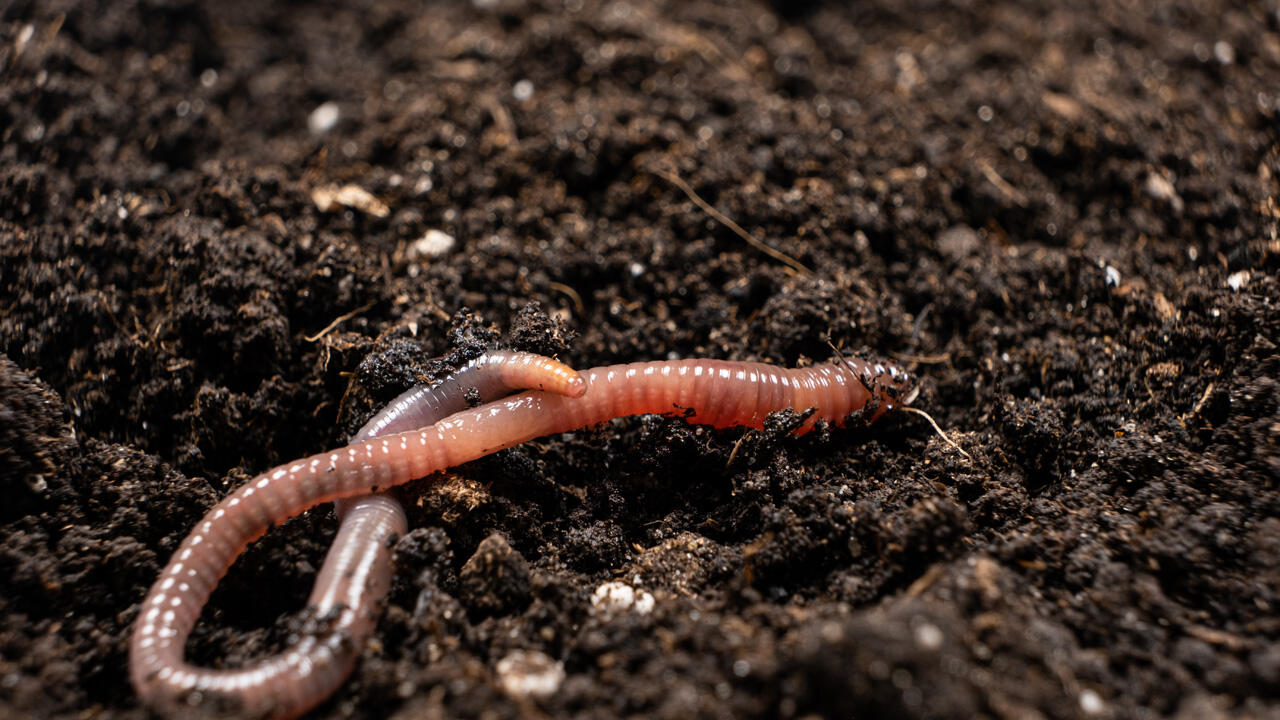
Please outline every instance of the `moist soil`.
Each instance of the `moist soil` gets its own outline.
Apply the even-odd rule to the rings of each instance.
[[[220,496],[271,466],[339,445],[385,401],[493,347],[550,353],[577,367],[697,356],[796,365],[828,360],[834,347],[896,363],[920,379],[916,406],[934,417],[955,446],[914,413],[794,436],[784,416],[761,430],[706,430],[674,418],[636,417],[528,443],[404,488],[412,531],[397,544],[397,581],[352,677],[311,718],[648,717],[1192,718],[1280,716],[1280,314],[1278,223],[1280,7],[1276,2],[773,3],[624,0],[321,3],[19,0],[0,9],[0,716],[10,718],[146,718],[126,678],[128,633],[144,594],[177,544]],[[285,523],[249,549],[214,594],[187,648],[197,664],[235,668],[287,645],[337,522],[325,507]],[[592,593],[612,580],[652,595],[653,608],[596,608]]]

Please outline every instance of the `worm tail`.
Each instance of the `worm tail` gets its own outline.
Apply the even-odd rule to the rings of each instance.
[[[481,356],[437,385],[414,387],[391,402],[358,432],[349,451],[317,456],[258,478],[216,507],[184,543],[150,592],[134,630],[129,668],[134,687],[146,704],[167,714],[180,716],[182,703],[213,700],[230,704],[236,714],[248,717],[293,718],[327,698],[346,680],[375,625],[392,580],[392,540],[407,531],[407,519],[397,499],[383,492],[341,499],[341,525],[314,584],[308,604],[311,627],[287,650],[242,669],[220,670],[193,667],[182,660],[186,640],[213,587],[245,546],[262,533],[262,521],[275,522],[316,504],[315,490],[338,491],[338,475],[362,485],[380,480],[390,486],[425,465],[400,461],[400,472],[389,472],[376,461],[397,446],[366,441],[428,425],[467,407],[466,393],[473,387],[481,398],[490,400],[520,389],[541,389],[570,396],[581,395],[587,386],[576,372],[555,360],[527,353],[497,351]]]

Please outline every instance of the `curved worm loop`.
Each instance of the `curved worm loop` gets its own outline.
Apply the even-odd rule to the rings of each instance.
[[[274,508],[252,508],[245,502],[223,503],[206,517],[199,530],[178,551],[186,562],[172,563],[152,589],[133,633],[129,671],[135,688],[146,704],[169,714],[178,714],[182,702],[197,703],[215,696],[230,703],[240,716],[285,718],[297,716],[324,700],[346,679],[373,629],[392,580],[392,543],[408,529],[405,514],[398,501],[386,493],[355,496],[342,501],[340,528],[313,585],[307,608],[315,622],[309,632],[283,652],[246,668],[223,670],[193,667],[181,660],[186,639],[208,595],[231,562],[220,570],[201,561],[200,548],[225,550],[245,536],[242,531]],[[477,359],[436,385],[413,387],[387,405],[353,437],[357,443],[427,425],[467,407],[467,392],[474,387],[480,398],[490,399],[523,389],[538,389],[578,397],[586,390],[585,381],[569,367],[545,357],[521,352],[493,351]],[[228,523],[228,530],[218,530],[212,519]]]
[[[465,393],[474,387],[479,397],[491,399],[518,389],[543,390],[570,397],[579,397],[586,391],[586,384],[583,378],[571,368],[547,357],[524,352],[492,351],[475,359],[455,373],[433,385],[420,385],[406,391],[392,401],[354,436],[354,442],[422,427],[467,407]]]
[[[785,409],[816,410],[796,432],[806,432],[819,420],[840,423],[855,415],[869,422],[911,400],[911,378],[895,368],[846,357],[837,363],[800,369],[783,369],[763,364],[700,359],[607,366],[581,372],[583,386],[566,385],[576,396],[535,390],[454,413],[428,427],[370,439],[278,467],[252,479],[213,508],[182,543],[143,603],[131,645],[131,679],[147,705],[164,706],[194,692],[233,692],[241,686],[266,687],[268,678],[250,672],[196,670],[182,662],[183,646],[211,590],[245,547],[272,526],[319,504],[343,498],[374,493],[539,437],[595,424],[623,415],[650,413],[684,417],[688,422],[723,427],[739,425],[760,428],[769,413]],[[242,694],[247,711],[284,717],[302,711],[326,697],[348,672],[351,660],[344,655],[341,672],[299,667],[295,674],[306,679],[295,696],[281,697],[286,693]]]

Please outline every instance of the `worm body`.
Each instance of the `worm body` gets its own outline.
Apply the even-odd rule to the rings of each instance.
[[[233,686],[221,679],[226,672],[195,669],[182,662],[183,646],[211,590],[245,547],[272,526],[321,503],[380,491],[539,437],[597,424],[620,416],[650,413],[683,417],[689,422],[719,427],[742,426],[760,428],[769,413],[785,409],[815,411],[796,432],[807,432],[817,420],[842,423],[852,415],[871,421],[913,399],[908,375],[896,369],[846,357],[836,363],[799,369],[785,369],[763,364],[698,359],[605,366],[581,372],[582,391],[576,396],[534,390],[454,413],[427,427],[369,439],[277,467],[252,479],[213,508],[182,543],[143,603],[131,646],[131,680],[146,703],[158,706],[193,692],[223,692],[271,678],[238,675]],[[296,695],[251,708],[255,713],[289,717],[321,701],[345,676],[346,670],[324,683],[299,683]]]
[[[585,381],[575,370],[553,359],[527,352],[491,351],[476,358],[454,373],[434,384],[414,386],[395,398],[369,420],[352,438],[352,443],[423,427],[468,407],[467,392],[474,390],[477,398],[488,401],[518,390],[542,390],[573,397],[580,396],[586,389]],[[340,519],[350,511],[358,498],[339,499],[335,504]]]
[[[420,385],[410,389],[394,399],[355,434],[353,441],[358,442],[370,438],[422,427],[467,407],[465,393],[473,387],[481,398],[490,399],[517,390],[543,390],[571,397],[580,396],[586,389],[585,381],[577,372],[561,363],[539,355],[523,352],[492,351],[477,358],[450,376],[433,385]]]
[[[131,675],[140,695],[153,707],[175,711],[182,700],[196,702],[215,695],[234,704],[238,713],[251,717],[288,717],[300,714],[329,696],[346,679],[377,621],[378,611],[392,582],[392,542],[408,529],[401,503],[387,493],[354,496],[340,501],[341,525],[314,584],[307,606],[313,620],[309,632],[283,652],[242,669],[222,670],[193,667],[182,662],[182,649],[195,617],[180,636],[172,634],[177,628],[137,624],[131,650]],[[391,402],[365,424],[352,440],[358,442],[427,425],[467,407],[467,393],[474,388],[480,398],[490,399],[523,389],[536,388],[564,394],[582,394],[586,386],[579,374],[559,362],[531,353],[495,351],[478,358],[436,385],[413,387]],[[198,614],[208,595],[197,596],[208,575],[190,570],[167,575],[152,589],[151,598],[166,597],[168,606],[159,616],[177,619]],[[166,599],[146,605],[156,611],[165,605]]]

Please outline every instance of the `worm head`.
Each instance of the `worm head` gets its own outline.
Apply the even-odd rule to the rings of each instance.
[[[919,388],[910,374],[894,365],[875,363],[868,368],[869,381],[864,378],[863,383],[872,394],[883,402],[886,410],[909,405],[916,399],[919,393]]]
[[[909,373],[891,364],[866,361],[855,357],[837,356],[837,362],[853,375],[870,396],[866,406],[861,409],[860,414],[869,420],[873,420],[896,408],[909,405],[915,400],[919,392],[914,379]]]
[[[889,365],[886,369],[886,374],[888,378],[886,393],[890,393],[889,387],[895,388],[897,392],[896,403],[903,406],[910,406],[919,395],[920,389],[915,382],[915,378],[905,371],[900,369],[893,365]]]

